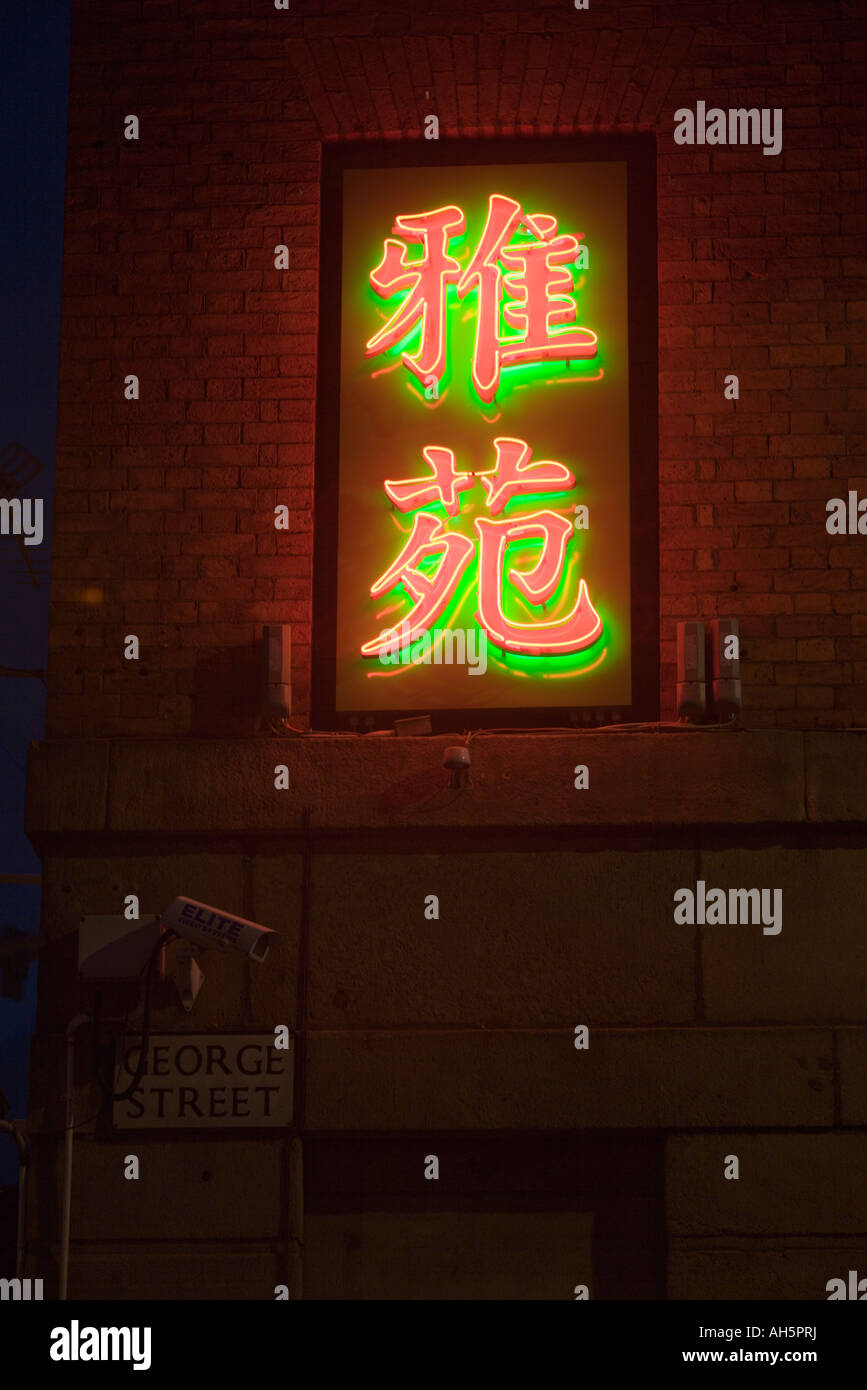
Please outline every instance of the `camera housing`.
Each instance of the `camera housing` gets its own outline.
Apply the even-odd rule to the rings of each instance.
[[[172,929],[185,939],[199,946],[214,946],[232,949],[257,961],[264,961],[276,934],[272,929],[223,911],[207,904],[181,896],[175,898],[161,916],[161,925]]]

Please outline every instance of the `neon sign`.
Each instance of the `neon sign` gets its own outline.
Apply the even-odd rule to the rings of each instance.
[[[369,357],[396,346],[410,331],[420,324],[420,346],[416,354],[402,353],[403,364],[423,383],[439,382],[445,369],[447,345],[447,285],[454,284],[459,300],[475,292],[478,301],[471,381],[483,402],[492,403],[499,389],[501,368],[554,360],[590,359],[596,356],[597,333],[571,322],[577,313],[569,264],[576,260],[582,235],[558,234],[558,218],[548,214],[528,214],[515,199],[495,193],[489,198],[487,219],[477,246],[465,270],[448,251],[449,240],[464,233],[467,224],[462,208],[453,205],[414,215],[397,215],[393,230],[423,247],[420,259],[408,262],[405,245],[391,237],[384,240],[382,259],[369,275],[371,285],[384,299],[404,291],[405,297],[386,325],[368,340],[365,350]],[[501,332],[501,311],[507,325],[518,333],[505,338]],[[510,245],[520,228],[531,238]],[[568,324],[565,331],[554,331],[556,324]]]
[[[390,147],[375,152],[347,148],[324,152],[322,315],[318,390],[314,703],[338,724],[372,711],[521,712],[533,722],[565,722],[557,710],[591,705],[635,709],[636,672],[651,668],[655,648],[636,653],[631,639],[635,607],[655,602],[652,556],[643,588],[635,572],[633,536],[637,516],[655,537],[655,499],[637,468],[644,440],[656,437],[653,408],[631,422],[632,320],[655,333],[652,290],[642,296],[639,313],[626,298],[629,261],[643,205],[626,196],[632,157],[566,160],[561,146],[548,161],[406,164],[407,152]],[[446,653],[485,649],[488,665],[468,671],[420,654],[441,645]],[[651,141],[642,155],[651,181],[654,169]],[[648,258],[635,255],[640,277],[650,276]]]
[[[541,554],[529,573],[510,568],[508,579],[533,605],[545,604],[560,584],[573,523],[562,515],[546,510],[500,521],[478,518],[473,522],[478,539],[478,610],[475,617],[490,639],[506,651],[540,655],[581,651],[601,637],[603,624],[590,599],[585,579],[581,578],[576,604],[565,618],[526,624],[507,619],[503,598],[503,571],[510,541],[542,540]],[[378,657],[393,645],[398,628],[409,631],[409,641],[417,640],[440,617],[475,552],[473,542],[463,535],[447,532],[436,516],[421,510],[401,554],[370,587],[371,597],[378,597],[400,583],[416,602],[414,607],[402,620],[361,646],[362,655]],[[498,461],[492,476],[481,476],[490,514],[497,515],[515,496],[574,485],[574,475],[561,462],[546,460],[533,464],[530,446],[524,440],[500,437],[493,441]],[[473,475],[455,472],[455,456],[450,449],[427,445],[423,452],[433,470],[433,479],[417,478],[384,484],[389,498],[403,511],[440,500],[450,517],[459,511],[459,493],[473,486]],[[420,560],[437,557],[439,566],[431,579],[418,568]]]

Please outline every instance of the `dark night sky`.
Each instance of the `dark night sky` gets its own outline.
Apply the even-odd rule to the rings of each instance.
[[[0,89],[0,389],[0,496],[14,495],[3,475],[4,449],[14,441],[41,463],[40,472],[22,488],[22,495],[45,499],[45,536],[41,546],[24,548],[10,536],[0,536],[0,666],[44,669],[47,654],[48,586],[53,490],[69,50],[69,0],[54,0],[48,5],[5,6],[0,31],[4,76]],[[42,736],[44,725],[44,685],[37,679],[0,675],[0,873],[39,873],[40,861],[24,835],[23,820],[27,743]],[[0,999],[0,1088],[10,1102],[9,1118],[25,1115],[28,1050],[35,1012],[36,968],[31,965],[22,1002]],[[39,887],[0,885],[0,928],[7,924],[35,932],[39,929]],[[0,1136],[0,1184],[15,1182],[17,1169],[13,1142]]]

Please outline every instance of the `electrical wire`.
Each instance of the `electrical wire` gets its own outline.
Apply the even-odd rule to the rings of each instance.
[[[97,1071],[97,1080],[104,1095],[98,1108],[72,1125],[51,1129],[38,1129],[35,1133],[38,1138],[52,1138],[66,1133],[69,1128],[77,1131],[93,1122],[105,1111],[106,1103],[128,1099],[141,1080],[146,1062],[149,1037],[150,996],[154,967],[160,949],[179,935],[171,929],[166,929],[158,939],[139,975],[143,988],[143,1012],[139,1062],[134,1080],[125,1092],[119,1093],[115,1092],[116,1077],[121,1067],[113,1066],[111,1081]],[[130,1012],[128,1008],[120,1023],[120,1037],[122,1048],[126,1038]],[[93,1020],[95,1027],[99,1028],[101,1020],[95,1016]]]
[[[609,732],[681,732],[685,733],[741,730],[742,726],[737,717],[727,721],[709,724],[696,724],[685,721],[648,721],[603,725],[539,726],[531,727],[486,727],[468,731],[439,733],[435,737],[448,737],[463,738],[467,744],[473,738],[492,735],[533,735],[568,734],[581,735]],[[268,731],[274,733],[288,732],[304,738],[348,738],[353,739],[391,737],[396,735],[393,729],[368,730],[364,732],[348,730],[303,730],[281,718],[265,720]]]
[[[121,1101],[129,1099],[138,1086],[146,1066],[150,1029],[150,1014],[151,994],[154,970],[157,958],[162,949],[168,942],[177,938],[179,934],[169,927],[161,933],[151,951],[146,967],[141,1041],[139,1047],[139,1055],[136,1071],[131,1082],[121,1094],[112,1090],[111,1101]]]
[[[688,733],[732,730],[741,728],[737,720],[731,720],[720,723],[701,725],[678,721],[641,722],[605,725],[566,726],[556,726],[525,728],[481,728],[470,732],[467,739],[492,735],[522,735],[567,734],[584,735],[608,732],[645,732],[649,733],[676,732]]]

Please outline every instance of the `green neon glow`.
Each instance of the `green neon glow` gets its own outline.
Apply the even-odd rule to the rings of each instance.
[[[502,367],[496,396],[489,406],[478,397],[473,386],[471,367],[474,351],[478,287],[460,301],[454,284],[446,285],[446,343],[445,366],[438,383],[438,399],[428,401],[424,385],[410,370],[403,368],[404,385],[428,408],[435,408],[447,393],[476,415],[479,408],[494,411],[519,390],[542,383],[591,381],[606,369],[606,359],[600,343],[593,358],[512,365]],[[392,318],[411,290],[382,299],[366,277],[360,285],[360,305],[364,310],[363,321],[371,326],[367,338]],[[387,365],[401,364],[402,353],[416,354],[421,342],[421,320],[412,327],[399,343],[365,360],[361,372],[373,375]],[[464,209],[468,225],[478,227],[471,241],[468,231],[450,240],[448,251],[464,268],[476,244],[487,217],[487,197],[476,206],[474,218]],[[565,263],[572,276],[572,292],[576,305],[576,320],[570,325],[560,325],[549,334],[553,339],[581,323],[580,297],[591,269],[579,272],[572,263]],[[519,304],[504,293],[499,306],[499,333],[502,344],[520,343],[522,335],[505,320],[505,307]],[[422,246],[407,242],[407,264],[409,268],[422,259]],[[530,243],[535,237],[521,227],[508,244]],[[379,263],[382,249],[368,258],[371,269]],[[457,384],[453,374],[453,361],[462,364]]]
[[[603,623],[602,634],[592,646],[578,653],[534,656],[503,651],[487,637],[488,660],[505,673],[518,679],[543,676],[554,678],[579,677],[591,668],[598,669],[612,650],[621,647],[622,637],[607,608],[593,601]],[[508,618],[523,621],[552,621],[574,602],[577,590],[580,553],[573,540],[556,589],[544,606],[532,604],[510,585],[504,585],[504,610]],[[475,552],[451,599],[430,629],[480,630],[475,615],[478,569],[477,555]],[[529,568],[543,542],[539,540],[515,542],[507,548],[504,568]],[[382,670],[393,674],[412,670],[414,661],[424,652],[424,638],[410,646],[409,661],[385,665],[374,660],[360,658],[357,665],[367,672]],[[389,613],[386,627],[397,627],[412,610],[413,601],[401,582],[390,591],[390,597],[399,596],[405,603],[402,613]],[[422,572],[434,571],[439,557],[424,557],[417,567]],[[467,533],[474,536],[471,526]]]
[[[449,405],[477,427],[484,420],[491,428],[485,449],[471,457],[456,456],[457,470],[492,474],[495,460],[489,439],[496,433],[511,434],[507,422],[496,418],[502,407],[528,388],[546,386],[551,390],[591,383],[604,375],[610,359],[600,342],[593,358],[533,363],[502,368],[496,397],[490,404],[481,401],[473,388],[472,371],[479,292],[477,287],[461,301],[453,284],[446,287],[446,353],[436,401],[425,398],[425,386],[400,361],[404,352],[415,356],[421,344],[421,322],[415,323],[399,344],[372,357],[362,357],[354,376],[373,377],[387,371],[431,413],[448,397]],[[624,628],[606,603],[597,602],[592,579],[587,575],[592,601],[603,623],[602,633],[593,646],[579,653],[533,656],[504,652],[487,639],[488,662],[516,681],[532,678],[576,679],[611,662],[624,651]],[[402,513],[392,508],[397,529],[410,533],[413,515],[421,509],[438,517],[446,530],[467,535],[474,543],[474,553],[450,601],[429,629],[478,630],[476,619],[478,566],[473,518],[487,515],[484,492],[478,480],[475,488],[459,494],[459,515],[450,518],[440,502]],[[502,588],[505,615],[514,621],[546,623],[563,616],[575,601],[585,548],[590,551],[589,533],[578,531],[571,535],[557,588],[544,605],[532,605],[506,580]],[[545,508],[572,517],[572,507],[582,500],[580,450],[577,462],[568,460],[576,477],[576,487],[566,491],[519,494],[508,501],[497,515],[516,518]],[[360,310],[366,341],[394,315],[409,292],[382,299],[364,277],[343,288]],[[593,327],[581,305],[605,261],[604,248],[594,248],[590,267],[581,271],[568,262],[576,311],[573,323],[555,326],[550,335],[553,340],[577,326]],[[465,268],[487,218],[487,193],[463,202],[468,231],[449,241],[448,252]],[[380,599],[388,605],[388,616],[372,617],[368,637],[385,628],[398,627],[415,603],[400,583]],[[510,544],[504,560],[505,570],[532,568],[542,539]],[[394,678],[415,668],[410,662],[390,665],[359,657],[353,665],[364,672]],[[505,306],[521,307],[504,292],[500,305],[499,341],[521,343],[521,333],[505,321]],[[421,436],[415,461],[397,476],[415,476],[426,471],[420,449],[432,436]],[[431,555],[417,566],[425,574],[435,573],[441,557]],[[423,256],[420,245],[407,243],[407,265],[411,266]],[[510,239],[510,246],[535,240],[532,233],[522,228]],[[381,240],[366,261],[371,269],[381,261]],[[544,448],[533,448],[534,462],[549,457]],[[409,652],[412,659],[424,653],[421,640]],[[435,421],[420,416],[420,428]]]

